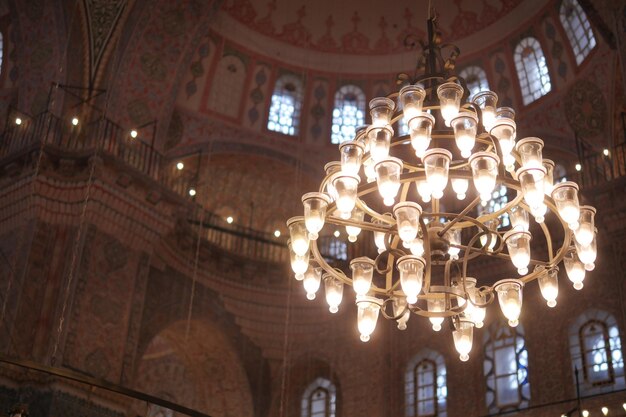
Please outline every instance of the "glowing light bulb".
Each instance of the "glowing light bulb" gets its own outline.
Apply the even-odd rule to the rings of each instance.
[[[183,162],[179,162],[176,164],[176,168],[179,170],[182,170],[184,168],[184,164]]]
[[[467,179],[463,178],[452,178],[451,183],[453,190],[456,194],[458,200],[464,200],[466,197],[466,193],[469,187],[469,182]]]
[[[413,255],[406,255],[399,258],[397,262],[397,267],[400,273],[400,281],[403,292],[406,296],[407,303],[414,304],[418,301],[418,295],[421,290],[422,285],[425,263],[424,259]]]
[[[77,117],[73,117],[71,121],[71,122],[73,126],[77,126],[79,123],[79,119]]]
[[[312,193],[307,193],[302,196],[302,201],[304,209],[304,213],[305,225],[311,240],[316,240],[325,223],[325,220],[328,204],[330,204],[330,198],[326,195],[322,193],[310,192]]]
[[[274,235],[277,239],[278,238],[281,236],[281,231],[277,229],[277,230],[274,231]]]
[[[432,313],[443,313],[445,310],[445,299],[441,298],[428,298],[427,303],[428,311]],[[437,332],[441,330],[441,325],[444,321],[444,317],[429,317],[429,321],[430,321],[432,325],[432,329]]]
[[[295,253],[299,255],[303,255],[308,252],[309,248],[309,241],[308,232],[305,225],[304,217],[300,216],[289,218],[286,224],[289,230],[292,247]],[[228,217],[226,220],[228,221]]]
[[[375,262],[372,259],[365,257],[354,258],[350,263],[350,266],[352,273],[353,288],[357,295],[361,296],[365,296],[370,289],[372,281]]]
[[[512,327],[516,327],[519,323],[519,317],[521,313],[522,303],[522,293],[523,283],[521,280],[513,279],[505,279],[495,283],[494,288],[498,295],[498,299],[501,310],[503,314],[508,320],[509,325]]]
[[[375,330],[381,305],[382,305],[381,301],[374,297],[358,296],[356,301],[358,307],[357,324],[361,341],[366,342],[370,340],[370,336]]]
[[[20,125],[22,124],[22,119],[20,117],[16,117],[15,120],[15,124],[19,126]]]
[[[343,298],[343,289],[344,287],[342,282],[328,274],[324,275],[325,296],[329,309],[330,313],[334,314],[338,312],[339,308]]]
[[[314,300],[316,297],[316,293],[320,286],[322,272],[322,268],[315,268],[309,265],[309,266],[304,274],[303,285],[306,292],[306,296],[308,300]]]
[[[456,325],[453,334],[453,338],[456,349],[460,356],[459,355],[460,360],[464,362],[469,360],[469,353],[471,352],[473,340],[473,332],[474,324],[470,321],[465,319],[461,319]]]
[[[130,133],[131,138],[136,138],[138,136],[138,132],[135,130],[131,130]]]
[[[196,190],[194,188],[190,188],[188,191],[188,194],[193,197],[194,196],[196,195]]]
[[[542,295],[547,302],[547,305],[552,308],[556,306],[557,302],[556,299],[558,295],[558,268],[548,270],[545,274],[538,278],[539,287]]]
[[[421,198],[423,202],[427,203],[431,201],[431,196],[432,190],[430,185],[428,181],[424,180],[418,180],[417,179],[416,184],[417,191]]]

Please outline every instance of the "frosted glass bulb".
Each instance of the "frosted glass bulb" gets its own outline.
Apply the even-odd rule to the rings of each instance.
[[[413,255],[405,255],[398,259],[397,265],[400,275],[401,288],[406,296],[407,303],[414,304],[418,301],[418,295],[421,290],[422,286],[425,263],[424,259]]]
[[[440,298],[432,299],[428,298],[427,303],[428,311],[434,313],[443,313],[445,310],[445,300]],[[441,331],[441,325],[444,321],[444,317],[429,317],[429,321],[430,321],[432,325],[432,329],[435,331]]]
[[[469,354],[472,348],[473,330],[473,324],[468,320],[461,320],[456,326],[456,328],[453,332],[453,338],[456,349],[460,356],[459,355],[460,360],[464,362],[469,360]]]
[[[452,178],[451,181],[452,187],[454,192],[456,193],[457,199],[462,200],[466,198],[466,193],[469,187],[469,182],[467,179],[463,178]]]
[[[402,202],[397,204],[396,204],[393,211],[396,218],[398,234],[400,238],[404,243],[406,247],[410,247],[410,243],[417,237],[419,226],[419,218],[422,212],[421,206],[416,203],[410,202]]]
[[[322,268],[315,268],[310,265],[304,275],[303,284],[305,290],[307,294],[307,300],[314,300],[316,297],[316,293],[320,286],[322,272]]]
[[[358,329],[360,333],[360,337],[361,341],[366,342],[370,340],[370,336],[374,332],[376,325],[380,309],[380,300],[373,297],[359,296],[357,300],[358,311],[357,322]]]
[[[573,283],[573,287],[577,290],[581,290],[583,287],[583,282],[585,278],[586,271],[584,265],[578,258],[575,253],[571,253],[564,258],[564,263],[569,280]]]
[[[351,225],[353,226],[346,226],[346,231],[348,235],[348,240],[351,242],[356,242],[358,236],[361,232],[361,228],[357,226]],[[363,222],[365,213],[361,209],[355,208],[352,213],[350,219],[354,221]]]
[[[418,256],[422,256],[424,253],[424,243],[422,239],[420,238],[415,238],[411,244],[410,246],[410,250],[412,254]]]
[[[540,290],[543,297],[547,301],[547,305],[552,308],[557,305],[556,299],[558,295],[558,269],[552,269],[540,277],[538,279]]]
[[[516,149],[520,156],[522,163],[522,167],[527,168],[543,168],[542,149],[544,144],[541,139],[534,137],[528,137],[519,141],[516,145]]]
[[[499,158],[494,154],[490,152],[478,152],[471,156],[470,160],[469,160],[472,171],[472,176],[474,185],[481,197],[481,201],[489,201],[496,184],[498,170]]]
[[[454,132],[456,145],[461,152],[461,155],[464,159],[469,157],[474,146],[477,132],[477,126],[478,118],[472,113],[466,112],[462,112],[452,119],[450,123],[453,128]]]
[[[370,157],[376,162],[378,162],[388,158],[391,138],[393,137],[393,130],[390,126],[380,127],[371,126],[367,131],[368,142]]]
[[[418,193],[420,196],[423,202],[427,203],[431,200],[431,196],[432,190],[430,185],[428,181],[424,180],[417,180],[416,182],[416,186]]]
[[[339,211],[342,218],[346,219],[350,218],[352,210],[353,210],[356,204],[358,187],[360,180],[360,176],[339,173],[334,175],[331,180],[334,186],[336,194],[336,206]]]
[[[395,104],[393,100],[385,97],[379,97],[372,99],[369,103],[370,113],[372,121],[372,125],[378,127],[383,127],[389,124],[395,108]]]
[[[580,209],[579,222],[579,226],[575,233],[576,241],[583,245],[589,245],[594,237],[595,227],[595,220],[594,220],[596,211],[594,207],[588,206],[581,206]]]
[[[350,267],[352,271],[353,288],[357,295],[362,296],[366,295],[370,289],[373,277],[374,261],[366,257],[354,258],[350,263]]]
[[[399,95],[405,120],[409,120],[420,115],[422,110],[423,103],[426,93],[423,87],[413,85],[408,85],[400,89]]]
[[[537,209],[543,202],[545,196],[544,191],[544,182],[545,170],[543,167],[533,168],[521,167],[516,173],[517,176],[520,183],[525,202],[532,209]]]
[[[494,125],[496,121],[495,109],[491,107],[483,109],[482,113],[483,125],[488,132]]]
[[[392,307],[393,305],[393,313],[395,317],[400,317],[396,319],[398,329],[404,331],[407,327],[407,323],[410,317],[410,311],[407,307],[407,303],[406,298],[394,297]]]
[[[337,279],[329,275],[324,275],[325,292],[326,300],[329,307],[329,311],[333,314],[338,312],[339,308],[343,298],[343,283]]]
[[[309,235],[308,234],[310,240],[316,240],[319,232],[324,226],[327,207],[330,202],[330,198],[326,195],[322,193],[308,193],[303,195],[302,200],[304,208],[304,213],[305,225]]]
[[[512,327],[516,327],[519,323],[519,317],[521,313],[522,303],[522,294],[523,282],[515,279],[506,279],[496,282],[494,285],[494,289],[496,290],[500,307],[503,314],[508,320],[509,325]]]
[[[309,249],[309,241],[308,232],[305,225],[305,219],[301,216],[297,216],[289,219],[286,223],[290,234],[291,246],[294,252],[298,255],[305,255]]]
[[[552,196],[556,204],[558,212],[561,218],[567,223],[569,228],[574,231],[578,229],[579,225],[580,209],[578,197],[578,185],[570,181],[564,182],[555,185],[553,189]]]
[[[513,229],[506,233],[504,237],[511,260],[513,264],[517,269],[520,275],[526,275],[528,272],[528,267],[530,260],[530,244],[531,236],[530,232]]]
[[[431,134],[432,128],[435,123],[435,120],[433,116],[427,113],[423,113],[418,116],[410,119],[408,123],[410,131],[411,144],[415,152],[417,157],[422,158],[429,146],[431,141]]]
[[[437,89],[437,93],[440,103],[441,114],[449,127],[450,121],[458,114],[460,105],[461,98],[463,94],[463,88],[459,85],[452,82],[448,82],[440,85]]]
[[[362,157],[364,153],[364,148],[362,144],[356,141],[348,141],[340,144],[339,148],[341,156],[341,171],[346,174],[358,175],[360,169]]]
[[[400,177],[403,167],[403,162],[397,158],[390,158],[381,161],[376,164],[375,167],[377,174],[377,180],[378,190],[383,199],[384,204],[387,206],[391,206],[394,204],[396,196],[400,187]]]

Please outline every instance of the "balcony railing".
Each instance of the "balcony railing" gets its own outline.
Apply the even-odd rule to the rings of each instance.
[[[19,125],[8,123],[0,142],[0,159],[4,159],[16,154],[27,151],[42,145],[54,149],[58,149],[77,154],[89,155],[94,153],[105,154],[123,163],[127,166],[161,184],[166,188],[184,197],[188,197],[188,191],[195,178],[183,175],[170,164],[165,157],[150,145],[136,138],[130,137],[129,132],[105,117],[82,125],[73,126],[69,121],[58,117],[48,111]],[[241,256],[261,261],[274,262],[287,262],[289,258],[284,239],[278,239],[272,234],[225,222],[220,216],[206,211],[203,224],[204,228],[203,237],[212,244]]]
[[[602,185],[606,183],[626,176],[626,143],[621,143],[610,149],[607,156],[604,152],[586,155],[581,162],[582,168],[580,173],[581,177],[581,186],[585,188]]]

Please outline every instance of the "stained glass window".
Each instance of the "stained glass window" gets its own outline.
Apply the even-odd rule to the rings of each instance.
[[[288,135],[297,135],[299,126],[303,89],[302,81],[295,75],[287,74],[280,77],[276,82],[270,105],[267,128],[270,130],[282,133]]]
[[[507,188],[503,185],[495,187],[497,188],[492,192],[492,198],[487,201],[482,201],[478,206],[478,214],[481,215],[492,213],[500,210],[505,207],[508,202]],[[499,227],[506,227],[510,225],[510,221],[508,213],[506,212],[499,216]]]
[[[523,103],[526,105],[536,100],[546,94],[551,90],[551,82],[545,57],[540,44],[538,40],[532,37],[527,37],[519,42],[514,53],[514,59],[522,93]]]
[[[581,63],[596,45],[596,41],[590,24],[585,13],[577,0],[563,0],[560,9],[560,20],[570,43],[576,59],[577,64]]]
[[[625,388],[624,368],[619,331],[615,318],[609,313],[598,310],[590,310],[581,315],[570,327],[570,350],[574,367],[579,371],[579,377],[581,381],[581,390],[586,394],[594,394]]]
[[[433,416],[440,416],[444,417],[447,415],[446,406],[447,389],[446,380],[446,370],[444,358],[437,352],[428,349],[424,349],[411,360],[407,366],[405,376],[406,417]]]
[[[330,380],[321,377],[316,379],[305,389],[302,399],[301,417],[335,417],[336,413],[336,389]]]
[[[485,350],[484,372],[486,377],[487,389],[486,401],[489,412],[493,414],[509,411],[518,410],[527,406],[530,398],[530,389],[528,379],[528,355],[525,345],[523,329],[521,324],[514,328],[510,327],[501,319],[492,324],[484,334]]]
[[[354,85],[345,85],[338,90],[335,95],[335,103],[333,113],[333,120],[331,136],[331,143],[337,144],[354,139],[357,127],[363,125],[365,121],[365,95],[361,89]]]
[[[471,98],[478,93],[482,91],[490,90],[489,84],[487,78],[485,71],[481,68],[477,66],[470,66],[465,68],[459,73],[459,77],[465,79],[467,88],[468,88]]]

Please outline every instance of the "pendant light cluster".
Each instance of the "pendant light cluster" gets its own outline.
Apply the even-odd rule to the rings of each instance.
[[[356,295],[358,329],[362,341],[367,342],[375,330],[379,315],[397,322],[398,329],[405,330],[411,313],[428,318],[434,331],[440,331],[445,320],[451,320],[453,341],[462,361],[468,360],[475,328],[483,327],[487,306],[497,298],[502,313],[512,327],[519,324],[525,286],[535,280],[548,306],[555,307],[558,294],[558,266],[561,262],[575,289],[582,289],[586,272],[594,269],[596,250],[595,208],[580,205],[577,185],[572,182],[553,183],[554,162],[542,158],[542,139],[532,137],[516,140],[515,111],[506,107],[497,108],[497,95],[490,91],[480,92],[468,103],[464,80],[448,73],[454,61],[444,61],[434,35],[434,22],[429,20],[430,43],[425,46],[425,74],[402,87],[398,93],[370,101],[371,125],[358,131],[354,140],[339,145],[340,160],[326,165],[326,175],[318,191],[303,195],[304,216],[288,220],[290,259],[295,278],[302,281],[309,300],[314,299],[323,282],[330,313],[336,313],[341,303],[345,284],[351,286]],[[326,224],[344,226],[356,252],[361,251],[344,270],[331,267],[318,250],[317,240]],[[467,276],[468,264],[484,257],[499,258],[510,264],[511,276],[489,285],[480,285],[480,279]],[[494,212],[477,215],[477,204],[491,199],[492,193],[502,185],[516,197]],[[532,229],[544,234],[542,255],[534,246],[530,228],[532,218],[539,226]],[[409,135],[395,137],[392,124],[402,119],[408,121]],[[452,206],[456,199],[463,208],[451,214],[442,210],[441,199]],[[362,231],[372,232],[374,245],[357,241]],[[499,230],[501,215],[509,215],[511,230]]]

